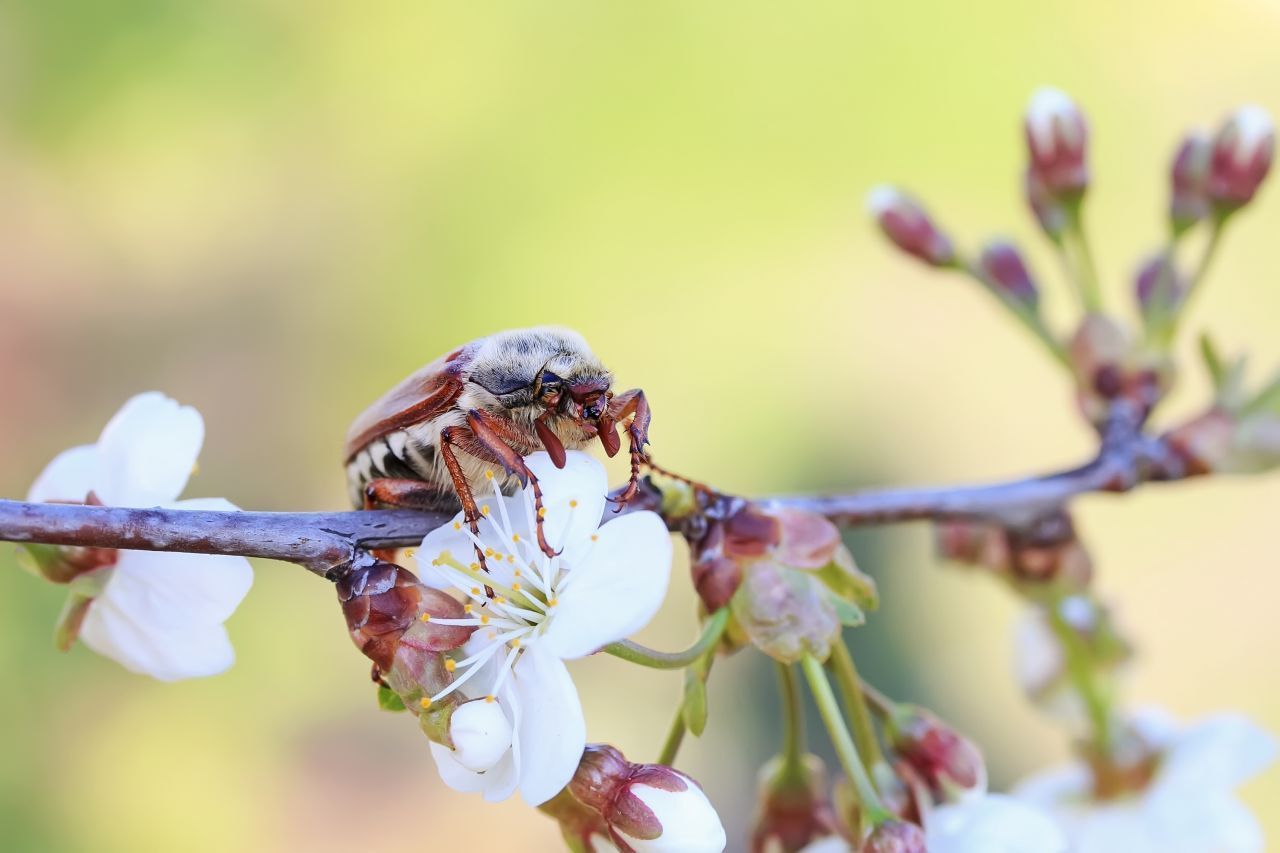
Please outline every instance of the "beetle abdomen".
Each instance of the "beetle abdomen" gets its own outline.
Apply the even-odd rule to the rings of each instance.
[[[364,508],[364,489],[372,480],[385,478],[414,480],[441,485],[441,506],[423,509],[456,510],[461,506],[451,488],[444,488],[449,483],[437,455],[437,449],[434,443],[425,442],[412,436],[406,430],[400,430],[374,440],[355,454],[347,465],[349,494],[354,506]]]

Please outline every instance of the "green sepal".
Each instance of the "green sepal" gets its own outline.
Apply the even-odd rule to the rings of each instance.
[[[377,699],[379,708],[385,711],[396,712],[402,712],[407,709],[402,699],[396,692],[386,685],[379,685],[377,691]]]
[[[879,604],[878,590],[874,579],[860,570],[848,548],[843,546],[837,548],[830,563],[815,572],[819,580],[839,599],[846,603],[854,605],[860,614],[877,609]]]
[[[696,736],[701,736],[706,726],[708,714],[707,690],[703,675],[697,671],[697,665],[686,668],[684,675],[684,688],[680,713],[689,732]]]

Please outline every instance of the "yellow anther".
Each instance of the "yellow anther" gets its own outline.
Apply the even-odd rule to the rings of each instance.
[[[420,701],[420,706],[424,709],[428,709],[431,707],[432,701],[430,697],[423,697]]]
[[[416,549],[410,548],[405,550],[405,557],[412,558],[416,556]]]
[[[485,613],[480,616],[480,621],[481,625],[488,625],[490,622],[490,618],[489,614]]]
[[[420,618],[422,622],[431,622],[431,614],[424,612]]]
[[[507,559],[509,563],[515,563],[516,559],[514,554],[510,554],[512,555],[508,555]]]
[[[477,562],[471,562],[469,568],[473,571],[480,571],[480,564]]]
[[[578,505],[578,501],[575,499],[570,499],[569,504],[570,508],[574,508]]]
[[[494,473],[492,469],[486,469],[485,476],[487,480],[492,480],[494,477]]]
[[[548,600],[548,606],[553,607],[557,606],[559,600],[555,597],[553,597]]]
[[[464,605],[464,613],[469,614],[473,612],[474,608],[472,604],[469,603]]]
[[[540,507],[537,514],[539,518],[545,518],[547,514],[547,510],[546,507]]]
[[[190,475],[195,476],[199,474],[201,469],[197,459],[193,464],[191,470]]]
[[[490,547],[485,547],[485,556],[489,557],[496,556],[496,552]]]
[[[446,671],[451,673],[455,671],[457,666],[456,661],[450,658],[447,658],[444,664]]]
[[[592,542],[598,541],[598,535],[596,534],[592,534],[590,538]]]
[[[496,697],[491,694],[485,696],[484,701],[488,703],[492,703],[496,701]]]
[[[518,533],[516,533],[512,535],[512,541],[513,543],[517,543],[520,541],[520,537]]]
[[[507,599],[501,595],[495,597],[495,604],[503,605],[507,603]]]
[[[510,641],[509,647],[514,649],[519,648],[521,644],[519,639],[517,638]]]
[[[521,590],[521,586],[517,581],[511,585],[512,590],[518,592]]]
[[[481,591],[481,587],[472,587],[470,591],[472,595],[476,596],[480,595]]]
[[[487,516],[489,515],[490,509],[489,505],[483,505],[481,508],[481,514]]]

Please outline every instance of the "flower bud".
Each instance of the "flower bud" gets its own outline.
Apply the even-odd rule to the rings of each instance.
[[[686,775],[666,766],[629,763],[617,749],[607,745],[589,744],[567,790],[576,803],[600,816],[612,840],[621,849],[643,852],[678,851],[692,853],[720,853],[726,845],[726,835],[718,815],[696,782]]]
[[[891,747],[929,787],[941,799],[957,799],[968,793],[985,791],[987,782],[985,764],[977,746],[925,709],[909,704],[898,704],[894,708],[887,725],[886,733]]]
[[[395,564],[379,561],[370,565],[353,568],[334,585],[353,640],[363,653],[384,670],[390,669],[401,638],[410,627],[419,624],[417,644],[423,648],[438,652],[460,647],[469,637],[472,629],[458,626],[430,625],[430,615],[451,619],[460,619],[464,616],[462,605],[444,593],[423,585],[412,572]]]
[[[1038,290],[1029,273],[1022,257],[1014,245],[1006,241],[997,240],[989,243],[983,249],[978,262],[979,271],[983,279],[1002,294],[1007,299],[1033,308],[1038,304],[1039,298]]]
[[[939,230],[924,208],[914,199],[894,187],[882,185],[872,190],[867,199],[867,208],[886,235],[903,251],[933,266],[942,267],[951,265],[955,259],[954,248],[949,238]]]
[[[1210,162],[1214,144],[1206,131],[1196,130],[1191,132],[1183,139],[1173,160],[1170,176],[1171,194],[1169,216],[1175,231],[1180,232],[1207,216],[1210,207],[1207,192]]]
[[[1059,241],[1067,226],[1067,211],[1060,201],[1052,195],[1042,178],[1033,168],[1029,167],[1024,174],[1024,197],[1043,231],[1055,242]]]
[[[1199,417],[1170,431],[1166,437],[1168,443],[1182,460],[1189,474],[1226,473],[1244,474],[1265,472],[1280,465],[1280,413],[1264,410],[1242,414],[1215,407]]]
[[[897,820],[888,820],[876,827],[862,845],[860,853],[927,853],[925,832],[915,824]]]
[[[793,853],[823,839],[838,835],[835,814],[827,798],[825,769],[818,756],[806,755],[800,768],[788,768],[781,757],[776,757],[763,767],[760,774],[760,796],[752,832],[751,850],[756,853]]]
[[[1274,125],[1268,113],[1260,107],[1251,105],[1240,108],[1228,119],[1215,138],[1210,158],[1207,191],[1209,198],[1219,210],[1225,213],[1235,210],[1249,202],[1268,173],[1273,158],[1275,138]]]
[[[1150,315],[1154,312],[1171,311],[1177,308],[1185,297],[1188,287],[1187,279],[1175,266],[1172,259],[1164,254],[1157,254],[1146,260],[1139,268],[1134,278],[1135,296],[1144,315]]]
[[[1086,162],[1087,126],[1083,115],[1068,95],[1054,88],[1043,88],[1034,93],[1025,116],[1025,132],[1030,158],[1030,168],[1039,178],[1050,195],[1056,198],[1069,200],[1082,194],[1088,183],[1088,174]]]
[[[497,703],[481,699],[463,703],[454,710],[450,719],[449,732],[454,747],[454,758],[467,769],[480,774],[492,769],[511,747],[513,735],[512,725]]]

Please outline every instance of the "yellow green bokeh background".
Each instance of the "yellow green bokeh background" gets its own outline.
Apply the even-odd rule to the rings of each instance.
[[[209,437],[189,495],[222,495],[249,509],[321,509],[345,504],[339,445],[349,419],[394,381],[451,346],[495,329],[553,321],[580,329],[626,385],[643,385],[654,407],[653,447],[664,463],[742,494],[1003,478],[1074,463],[1092,451],[1062,375],[976,288],[894,256],[864,217],[863,196],[885,179],[916,189],[965,246],[1002,232],[1029,245],[1055,319],[1066,324],[1071,303],[1019,200],[1020,113],[1032,89],[1047,82],[1069,90],[1087,110],[1095,130],[1089,220],[1112,305],[1127,306],[1133,266],[1161,240],[1166,165],[1180,131],[1252,101],[1280,114],[1280,6],[1271,0],[1020,3],[513,2],[508,4],[8,0],[0,17],[0,495],[20,497],[46,461],[67,445],[88,442],[129,394],[158,388],[204,412]],[[0,548],[0,837],[6,850],[559,849],[554,826],[515,801],[494,807],[443,788],[412,722],[376,710],[366,664],[347,640],[331,589],[291,565],[260,563],[252,594],[229,624],[240,660],[226,676],[170,686],[147,681],[85,651],[56,654],[49,639],[63,593],[21,572]],[[1180,484],[1079,502],[1078,522],[1099,560],[1099,584],[1141,649],[1126,695],[1188,717],[1237,708],[1280,733],[1275,477]],[[855,537],[861,563],[880,579],[886,605],[854,639],[861,659],[900,695],[928,702],[983,743],[1000,785],[1066,754],[1065,737],[1021,698],[1010,677],[1015,603],[989,579],[936,564],[924,526]],[[1280,188],[1268,187],[1235,226],[1189,327],[1214,329],[1228,350],[1250,349],[1259,373],[1280,361]],[[775,749],[772,672],[744,654],[715,671],[710,734],[687,745],[683,764],[706,784],[741,847],[755,767]],[[666,727],[680,679],[604,659],[577,665],[592,737],[651,760]],[[688,577],[678,570],[669,604],[645,638],[672,648],[694,633]],[[1280,770],[1272,768],[1243,792],[1272,835],[1280,838]],[[1205,400],[1205,383],[1191,364],[1167,414],[1190,413]]]

